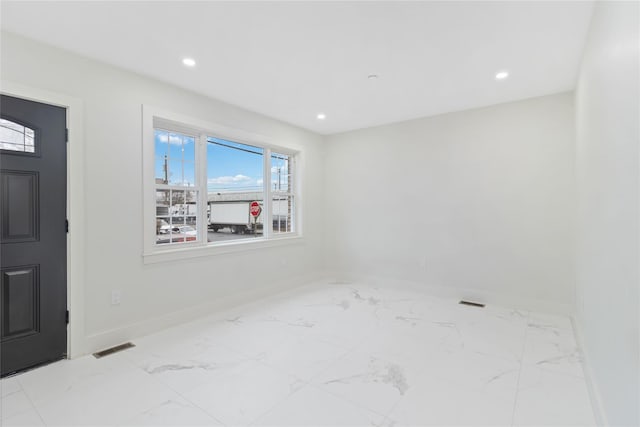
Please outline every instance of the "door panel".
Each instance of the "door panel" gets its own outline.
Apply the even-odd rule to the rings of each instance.
[[[27,267],[15,269],[2,269],[2,288],[1,288],[3,296],[2,300],[3,304],[2,308],[4,316],[1,333],[2,339],[16,338],[36,333],[39,331],[39,278],[37,266],[25,266]]]
[[[2,376],[38,365],[63,358],[66,354],[67,340],[66,312],[67,308],[66,279],[66,109],[54,106],[3,95],[0,99],[0,235],[1,240],[0,267],[0,367]]]
[[[38,202],[39,198],[38,187],[38,174],[34,172],[10,171],[2,170],[1,175],[2,197],[2,211],[0,216],[2,223],[2,243],[12,242],[33,241],[38,240],[38,227],[39,222],[38,218],[39,210]]]

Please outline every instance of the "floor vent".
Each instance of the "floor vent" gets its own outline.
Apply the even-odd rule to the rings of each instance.
[[[479,303],[463,300],[459,301],[459,304],[471,306],[475,307],[484,308],[485,306],[485,304]]]
[[[134,343],[128,342],[123,344],[98,352],[94,353],[93,352],[93,356],[98,359],[130,348],[135,347]]]

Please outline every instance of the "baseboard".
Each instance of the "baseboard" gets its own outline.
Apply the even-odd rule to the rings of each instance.
[[[464,299],[508,308],[542,312],[570,316],[574,316],[574,308],[572,304],[526,298],[470,288],[455,288],[390,277],[364,275],[350,272],[326,271],[325,276],[327,280],[339,282],[358,282],[384,286],[400,286],[417,289],[431,295],[446,298]]]
[[[583,362],[583,368],[585,379],[587,384],[587,388],[597,425],[605,427],[610,425],[607,419],[600,393],[591,368],[590,359],[585,347],[582,329],[574,315],[571,318],[578,346],[581,351]]]
[[[125,326],[99,332],[86,337],[84,349],[84,354],[89,354],[160,331],[164,329],[192,321],[208,316],[219,314],[223,316],[226,311],[248,304],[254,303],[258,300],[277,295],[305,285],[318,280],[322,279],[323,275],[319,273],[312,273],[280,281],[264,286],[224,297],[160,316],[147,319]],[[83,355],[78,353],[74,358]]]

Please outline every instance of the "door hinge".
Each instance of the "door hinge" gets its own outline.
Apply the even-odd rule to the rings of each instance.
[[[68,142],[69,142],[69,129],[67,129],[69,128],[65,129],[65,141]]]
[[[67,218],[65,221],[65,227],[66,233],[69,233],[69,222]]]
[[[69,316],[70,318],[69,310],[66,311],[65,321],[66,319],[66,324],[69,324]]]

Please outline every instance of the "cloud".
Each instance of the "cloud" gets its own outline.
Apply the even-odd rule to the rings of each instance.
[[[262,178],[258,179],[257,178],[256,184],[259,185],[263,185],[263,181],[264,182]]]
[[[167,143],[167,140],[169,140],[169,144],[176,145],[180,145],[184,142],[185,146],[186,145],[193,142],[193,137],[184,137],[175,134],[171,134],[169,139],[169,134],[165,132],[156,132],[156,138],[159,142],[163,143]]]
[[[208,181],[209,184],[227,184],[246,183],[252,180],[250,177],[243,175],[239,174],[235,176],[224,176],[213,178],[209,178]]]

